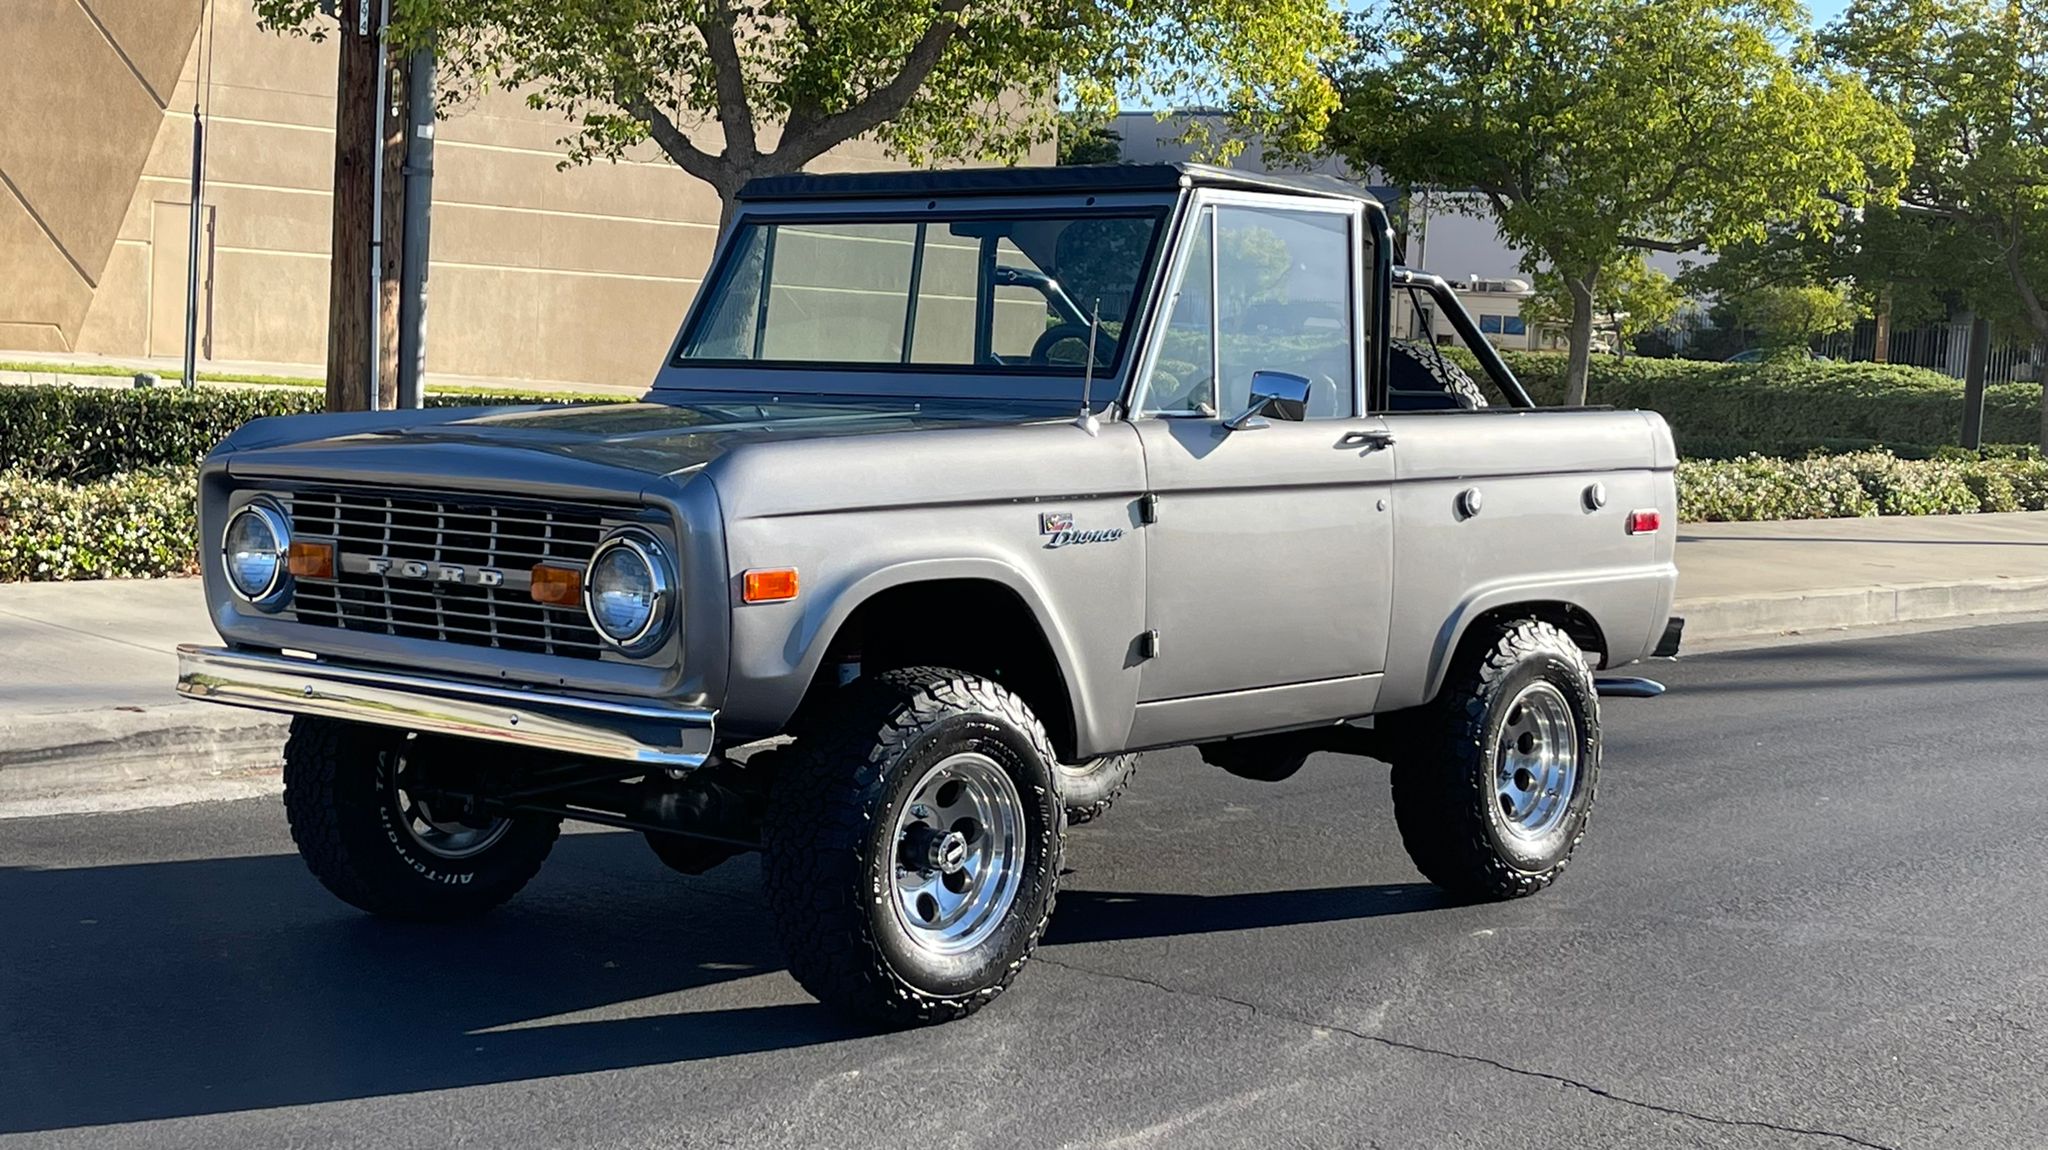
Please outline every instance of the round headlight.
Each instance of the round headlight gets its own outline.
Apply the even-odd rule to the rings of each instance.
[[[223,564],[228,581],[237,594],[258,607],[270,609],[282,601],[287,579],[287,554],[289,546],[289,527],[282,513],[270,504],[260,502],[247,504],[231,517],[223,537]]]
[[[593,555],[584,578],[586,609],[593,625],[605,639],[629,653],[643,652],[659,644],[665,635],[673,594],[667,559],[661,545],[650,533],[636,529],[623,529],[604,540]]]

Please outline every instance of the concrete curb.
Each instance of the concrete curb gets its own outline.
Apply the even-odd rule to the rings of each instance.
[[[146,789],[178,788],[225,779],[245,779],[277,774],[289,723],[286,717],[262,712],[182,702],[158,707],[109,709],[20,717],[0,722],[0,814],[24,810],[68,809],[79,800],[103,798]]]
[[[1760,595],[1679,599],[1673,612],[1686,618],[1686,641],[1714,641],[1794,632],[1921,622],[1989,615],[2048,612],[2048,576],[1987,580],[1869,586]]]

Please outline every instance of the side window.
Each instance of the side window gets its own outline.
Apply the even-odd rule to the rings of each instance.
[[[1350,218],[1345,214],[1223,205],[1216,210],[1215,231],[1217,342],[1219,412],[1228,417],[1248,404],[1250,379],[1257,370],[1279,370],[1307,377],[1312,385],[1308,418],[1342,418],[1354,415],[1356,333],[1351,295]]]
[[[1147,384],[1146,413],[1215,415],[1214,380],[1214,296],[1213,261],[1214,213],[1206,209],[1195,225],[1196,234],[1170,308],[1159,351]]]

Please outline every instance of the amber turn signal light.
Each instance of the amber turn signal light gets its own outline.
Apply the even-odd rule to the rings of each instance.
[[[334,544],[323,542],[294,541],[289,544],[287,556],[288,569],[291,575],[298,578],[319,579],[332,579],[334,575]]]
[[[564,606],[578,604],[582,593],[582,572],[577,569],[541,564],[532,567],[530,593],[534,601],[547,605]]]
[[[794,568],[756,569],[744,572],[742,581],[743,601],[747,603],[759,603],[791,600],[797,597],[799,589],[798,571]]]

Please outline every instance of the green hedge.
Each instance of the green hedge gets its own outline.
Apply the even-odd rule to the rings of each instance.
[[[1795,457],[1814,450],[1843,451],[1884,445],[1903,455],[1928,455],[1941,445],[1959,442],[1963,402],[1962,382],[1932,370],[1894,365],[1804,362],[1744,364],[1598,356],[1590,365],[1588,398],[1591,403],[1659,411],[1672,426],[1681,454],[1693,458],[1727,458],[1752,453]],[[2040,440],[2041,386],[2034,384],[2007,384],[1986,388],[1985,442],[1997,444],[2034,444]],[[1509,352],[1503,356],[1539,404],[1562,402],[1565,358],[1561,353]]]
[[[316,413],[323,410],[324,392],[302,387],[215,389],[150,388],[138,389],[50,386],[0,387],[0,471],[17,471],[30,475],[88,481],[138,469],[194,465],[233,430],[258,417]],[[535,403],[556,400],[615,400],[621,397],[450,394],[428,396],[429,407]]]
[[[1794,459],[1748,456],[1730,460],[1683,460],[1678,475],[1680,521],[1740,521],[2048,510],[2048,460],[2033,452],[1974,457],[1948,457],[1923,460],[1902,459],[1884,450]]]
[[[190,466],[130,472],[83,484],[27,475],[14,471],[0,471],[0,582],[152,577],[192,574],[196,569],[196,470]]]

